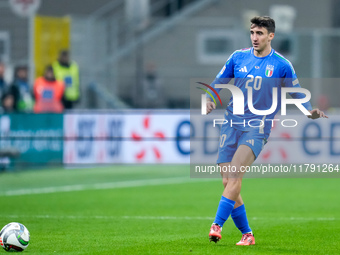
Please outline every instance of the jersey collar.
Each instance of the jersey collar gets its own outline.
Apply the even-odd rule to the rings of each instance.
[[[251,47],[251,53],[253,56],[254,57],[260,59],[264,59],[273,55],[275,51],[272,47],[272,49],[270,53],[271,54],[266,55],[268,56],[262,57],[258,57],[254,55],[254,49],[255,48]]]

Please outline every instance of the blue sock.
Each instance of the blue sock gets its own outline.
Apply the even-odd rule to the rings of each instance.
[[[243,234],[248,233],[252,231],[249,225],[244,204],[232,210],[231,215],[232,218],[236,226],[242,233]]]
[[[221,226],[221,228],[230,215],[234,207],[235,203],[235,201],[233,201],[223,196],[222,195],[217,211],[214,223],[215,223]]]

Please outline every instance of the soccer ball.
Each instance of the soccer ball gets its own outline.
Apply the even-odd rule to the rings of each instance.
[[[30,238],[29,232],[27,228],[22,224],[16,222],[8,223],[5,227],[4,226],[0,232],[0,245],[7,251],[22,251],[28,247]]]

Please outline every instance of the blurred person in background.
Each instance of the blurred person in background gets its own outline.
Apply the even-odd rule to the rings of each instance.
[[[7,86],[7,85],[4,78],[5,70],[5,64],[0,62],[0,97],[2,97]]]
[[[161,84],[155,65],[151,63],[149,63],[146,67],[143,83],[143,92],[144,96],[143,97],[145,101],[143,105],[147,108],[160,108],[164,101],[161,85]]]
[[[14,113],[16,111],[15,104],[14,96],[10,89],[6,91],[5,90],[1,96],[1,101],[2,113]]]
[[[32,111],[33,105],[33,99],[30,86],[28,80],[28,68],[25,66],[18,66],[15,68],[13,84],[9,87],[10,92],[8,92],[14,96],[14,108],[19,112],[27,112]]]
[[[14,96],[9,93],[8,92],[8,86],[6,82],[5,81],[4,74],[5,76],[5,64],[1,62],[0,65],[0,92],[1,104],[2,112],[4,113],[13,112],[14,110]]]
[[[79,102],[80,96],[79,68],[76,62],[70,60],[70,55],[68,50],[61,50],[58,60],[53,63],[53,68],[55,76],[58,81],[63,81],[65,85],[65,92],[63,100],[63,104],[65,109],[72,109],[75,103]]]
[[[6,67],[4,63],[0,63],[0,93],[1,103],[2,113],[12,113],[16,111],[15,98],[15,92],[12,87],[9,87],[5,80],[5,75]]]
[[[62,113],[64,108],[62,102],[65,87],[63,82],[56,80],[53,67],[50,65],[45,68],[44,76],[36,79],[33,89],[35,98],[34,113]]]

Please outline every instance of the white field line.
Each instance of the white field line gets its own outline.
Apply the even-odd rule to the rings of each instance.
[[[149,220],[214,220],[214,217],[186,217],[166,216],[122,216],[123,219],[128,219]],[[271,218],[257,217],[253,217],[249,219],[254,221],[259,220],[259,221],[266,220],[273,220],[277,221],[277,220],[298,221],[333,221],[338,220],[340,219],[332,218],[326,218],[318,217],[320,218],[315,218],[309,217],[311,218],[305,217],[287,217]]]
[[[191,179],[188,177],[172,177],[170,178],[149,179],[143,180],[138,180],[124,181],[104,183],[86,184],[69,185],[63,186],[48,187],[36,188],[32,188],[12,190],[5,191],[0,193],[0,197],[3,196],[15,196],[37,194],[43,194],[63,192],[68,192],[90,190],[101,190],[108,189],[127,188],[132,187],[153,186],[173,184],[179,184],[193,182],[198,182],[216,180],[214,179],[201,178]]]
[[[205,220],[210,221],[214,220],[214,217],[201,217],[179,216],[101,216],[97,215],[93,216],[88,216],[80,215],[76,216],[66,215],[65,216],[61,215],[28,215],[30,216],[24,215],[0,215],[1,218],[9,218],[18,219],[22,218],[26,219],[27,218],[50,219],[56,219],[85,220],[93,219],[106,220],[163,220]],[[269,218],[265,217],[253,217],[248,220],[257,221],[269,221],[267,220],[282,221],[336,221],[340,220],[340,218],[328,217],[273,217]]]

